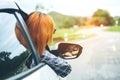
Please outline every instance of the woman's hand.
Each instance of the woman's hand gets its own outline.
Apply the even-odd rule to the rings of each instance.
[[[70,57],[78,54],[79,50],[80,49],[73,51],[64,53],[64,55]]]

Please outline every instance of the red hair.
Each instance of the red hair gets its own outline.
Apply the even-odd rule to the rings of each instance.
[[[27,19],[26,24],[28,28],[30,34],[34,44],[38,51],[40,55],[42,54],[45,49],[46,45],[51,42],[52,42],[52,36],[54,32],[54,22],[52,18],[48,15],[43,13],[37,12],[32,12],[34,13],[30,14],[28,20]],[[25,40],[24,38],[23,40],[23,36],[19,28],[17,26],[15,30],[16,31],[16,35],[21,44],[22,44],[27,48],[28,48],[27,44]]]

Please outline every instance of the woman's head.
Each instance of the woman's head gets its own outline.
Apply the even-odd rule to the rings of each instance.
[[[27,28],[28,26],[28,30],[30,34],[34,44],[40,54],[42,54],[42,52],[43,52],[45,48],[48,43],[52,42],[52,36],[54,32],[54,22],[52,18],[46,14],[38,12],[34,12],[30,14],[26,22]],[[17,25],[15,30],[16,34],[16,35],[21,44],[22,44],[28,49],[29,49],[24,37],[23,36],[18,24]]]

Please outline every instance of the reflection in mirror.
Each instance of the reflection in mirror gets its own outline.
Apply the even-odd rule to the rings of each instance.
[[[16,56],[13,58],[12,59],[10,58],[11,52],[3,51],[1,52],[0,53],[0,79],[3,79],[9,77],[9,76],[17,74],[21,72],[25,69],[25,62],[28,57],[29,57],[29,53],[26,51],[22,53],[18,56]]]
[[[59,54],[61,58],[68,59],[73,59],[79,57],[82,52],[83,47],[78,44],[72,43],[59,43],[58,46],[58,52],[61,54]]]

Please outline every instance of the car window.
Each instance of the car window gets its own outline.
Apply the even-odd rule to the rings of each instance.
[[[14,16],[15,15],[4,13],[0,13],[0,79],[6,78],[17,74],[24,71],[25,69],[25,61],[27,58],[29,54],[24,47],[24,46],[21,45],[17,39],[15,33],[15,26],[16,20]]]

